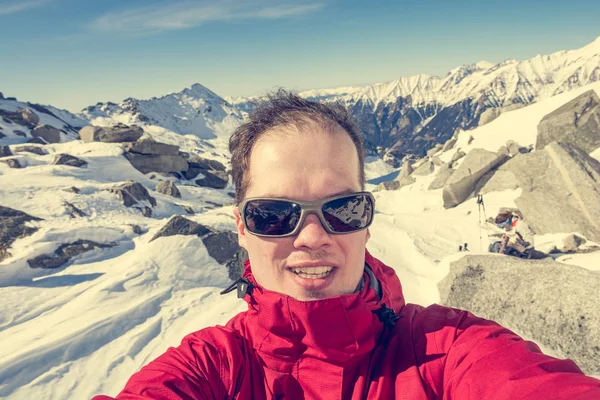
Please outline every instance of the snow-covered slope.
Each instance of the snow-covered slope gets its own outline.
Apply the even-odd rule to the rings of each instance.
[[[243,118],[242,112],[214,93],[200,84],[196,84],[179,92],[170,94],[157,98],[146,100],[140,100],[129,98],[119,104],[111,103],[101,103],[85,108],[81,113],[92,125],[113,125],[119,122],[130,125],[135,124],[142,126],[156,126],[180,134],[191,134],[206,139],[230,135],[232,131],[240,122]]]

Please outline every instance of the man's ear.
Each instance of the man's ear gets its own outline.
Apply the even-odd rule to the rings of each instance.
[[[242,247],[247,250],[246,231],[244,223],[240,214],[239,210],[236,206],[233,211],[235,217],[235,221],[237,229],[238,235],[238,244]]]

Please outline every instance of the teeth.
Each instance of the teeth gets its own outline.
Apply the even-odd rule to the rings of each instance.
[[[292,272],[302,277],[312,279],[321,279],[326,277],[333,271],[334,267],[300,267],[298,268],[291,268]]]

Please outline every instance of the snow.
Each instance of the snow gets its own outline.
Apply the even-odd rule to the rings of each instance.
[[[184,335],[208,326],[226,323],[233,315],[246,309],[246,303],[233,294],[221,296],[217,293],[229,284],[227,269],[209,256],[201,240],[191,236],[172,236],[149,241],[173,214],[186,215],[183,206],[193,207],[197,214],[187,218],[220,230],[235,231],[230,186],[222,190],[201,188],[177,181],[183,198],[175,199],[155,192],[160,174],[142,174],[133,168],[122,155],[122,144],[72,142],[44,146],[50,154],[42,156],[25,153],[14,156],[28,167],[17,170],[0,163],[0,204],[44,219],[30,224],[39,228],[33,235],[17,240],[10,249],[12,257],[0,262],[0,343],[0,399],[83,399],[100,393],[117,394],[131,374],[167,349],[178,344]],[[501,207],[513,207],[520,190],[485,194],[485,210],[473,198],[452,209],[443,209],[441,189],[428,192],[427,188],[434,178],[434,174],[418,177],[416,182],[397,191],[376,192],[376,215],[367,247],[372,253],[394,268],[400,277],[407,301],[427,306],[440,301],[437,283],[447,275],[450,263],[469,253],[458,251],[458,247],[467,243],[471,253],[486,253],[490,232],[482,221],[496,214]],[[535,144],[536,124],[546,114],[589,88],[600,92],[600,82],[589,85],[504,114],[485,126],[460,134],[457,146],[466,151],[476,147],[495,151],[510,138],[523,145]],[[172,129],[183,126],[148,124],[144,129],[157,140],[181,146],[181,150],[227,163],[227,130],[240,121],[234,115],[228,123],[226,115],[220,122],[211,123],[212,140]],[[116,242],[116,246],[109,249],[97,249],[74,258],[67,265],[55,270],[30,269],[26,260],[53,251],[61,245],[78,239],[88,239],[103,243]],[[130,178],[144,185],[158,201],[152,218],[144,218],[138,210],[124,207],[108,189]],[[185,93],[165,96],[165,104],[180,104],[183,109],[197,99],[202,108],[210,95],[203,87],[193,87]],[[600,252],[559,256],[557,261],[600,271]],[[133,118],[122,106],[105,104],[89,114],[99,121]],[[376,157],[367,159],[366,179],[373,180],[398,171]],[[86,169],[51,164],[54,154],[69,153],[88,161]],[[569,232],[536,237],[536,245],[543,247],[556,246]],[[71,219],[63,204],[66,200],[88,213],[87,217]],[[414,88],[427,86],[430,82],[422,76],[405,83]],[[72,186],[82,189],[80,194],[62,191]],[[439,155],[444,161],[454,153],[455,149]],[[168,112],[157,106],[146,112]],[[134,234],[133,225],[138,225],[143,233]],[[471,145],[465,144],[471,134],[475,138]],[[558,55],[546,62],[559,62]],[[471,69],[490,67],[484,63]],[[600,148],[592,155],[600,159]]]

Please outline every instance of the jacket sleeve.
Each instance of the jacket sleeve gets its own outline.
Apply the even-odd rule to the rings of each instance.
[[[91,400],[184,400],[217,399],[227,398],[229,389],[231,385],[227,378],[228,374],[222,374],[223,369],[221,351],[215,344],[208,330],[203,330],[186,336],[177,348],[170,348],[163,354],[145,366],[139,371],[130,377],[124,389],[114,398],[102,395],[96,396]]]
[[[491,321],[479,318],[468,312],[439,306],[428,307],[432,313],[424,324],[427,337],[433,334],[436,349],[429,349],[438,354],[445,354],[440,360],[440,367],[443,378],[438,382],[438,393],[442,392],[445,399],[600,399],[600,380],[584,375],[574,362],[568,359],[562,360],[543,354],[537,345],[532,342],[524,340],[512,332]]]

